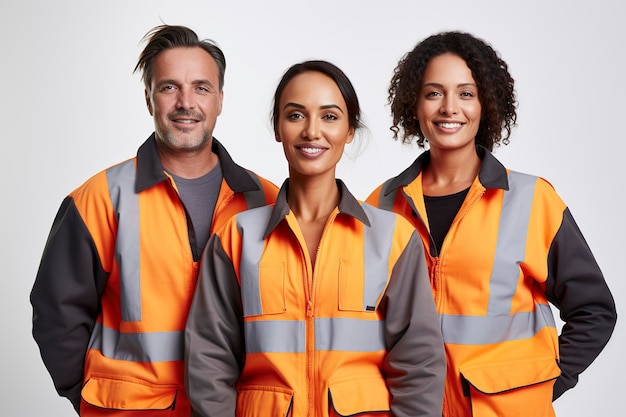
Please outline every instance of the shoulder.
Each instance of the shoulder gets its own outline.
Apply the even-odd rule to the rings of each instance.
[[[119,187],[125,184],[132,190],[135,184],[136,170],[135,158],[132,158],[118,163],[100,171],[88,178],[85,182],[70,193],[69,196],[77,201],[96,200],[106,197],[108,200],[113,187]]]
[[[371,223],[372,228],[380,228],[392,231],[399,236],[403,236],[408,239],[415,231],[414,226],[405,218],[401,215],[391,211],[376,207],[367,202],[363,202],[362,206],[368,217]]]
[[[553,184],[543,177],[537,176],[516,171],[509,171],[509,190],[514,191],[518,194],[526,193],[531,198],[535,207],[541,206],[545,209],[552,208],[560,212],[566,208],[565,204],[558,194]]]

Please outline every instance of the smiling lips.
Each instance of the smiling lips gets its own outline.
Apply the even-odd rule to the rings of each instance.
[[[203,116],[194,112],[183,111],[174,112],[169,114],[169,119],[173,122],[177,124],[186,124],[190,125],[204,120]]]
[[[439,122],[441,123],[436,123],[437,126],[442,128],[445,129],[457,129],[461,127],[462,127],[463,124],[459,122]]]
[[[297,149],[308,157],[315,157],[322,154],[325,150],[326,149],[318,146],[308,145],[304,145],[302,146],[296,146],[296,150]]]

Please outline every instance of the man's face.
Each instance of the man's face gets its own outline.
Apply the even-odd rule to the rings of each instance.
[[[219,87],[219,73],[217,64],[211,56],[200,47],[179,47],[159,52],[153,63],[153,75],[150,89],[145,92],[148,109],[154,120],[157,141],[170,151],[176,153],[202,150],[211,140],[217,117],[221,113],[223,94]]]

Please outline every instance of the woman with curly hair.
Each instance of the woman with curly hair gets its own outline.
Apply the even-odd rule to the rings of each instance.
[[[399,61],[389,87],[394,137],[408,144],[414,141],[425,150],[409,168],[375,188],[367,202],[403,215],[417,228],[424,244],[433,292],[444,339],[448,365],[443,411],[443,416],[554,416],[552,401],[576,384],[579,376],[594,360],[610,339],[616,320],[615,303],[601,271],[568,208],[546,179],[506,169],[491,153],[494,147],[507,143],[516,122],[516,99],[513,80],[506,64],[488,43],[468,33],[444,32],[426,38]],[[565,325],[558,331],[549,304],[557,308]]]

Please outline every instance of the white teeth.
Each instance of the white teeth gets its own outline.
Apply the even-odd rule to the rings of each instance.
[[[299,149],[303,150],[302,151],[308,154],[316,154],[321,152],[323,150],[319,148],[303,148],[305,147]]]
[[[444,128],[449,129],[457,128],[461,126],[461,123],[439,123],[439,127],[440,126]]]
[[[190,124],[196,122],[193,120],[184,119],[182,120],[177,120],[175,121],[179,123]]]

